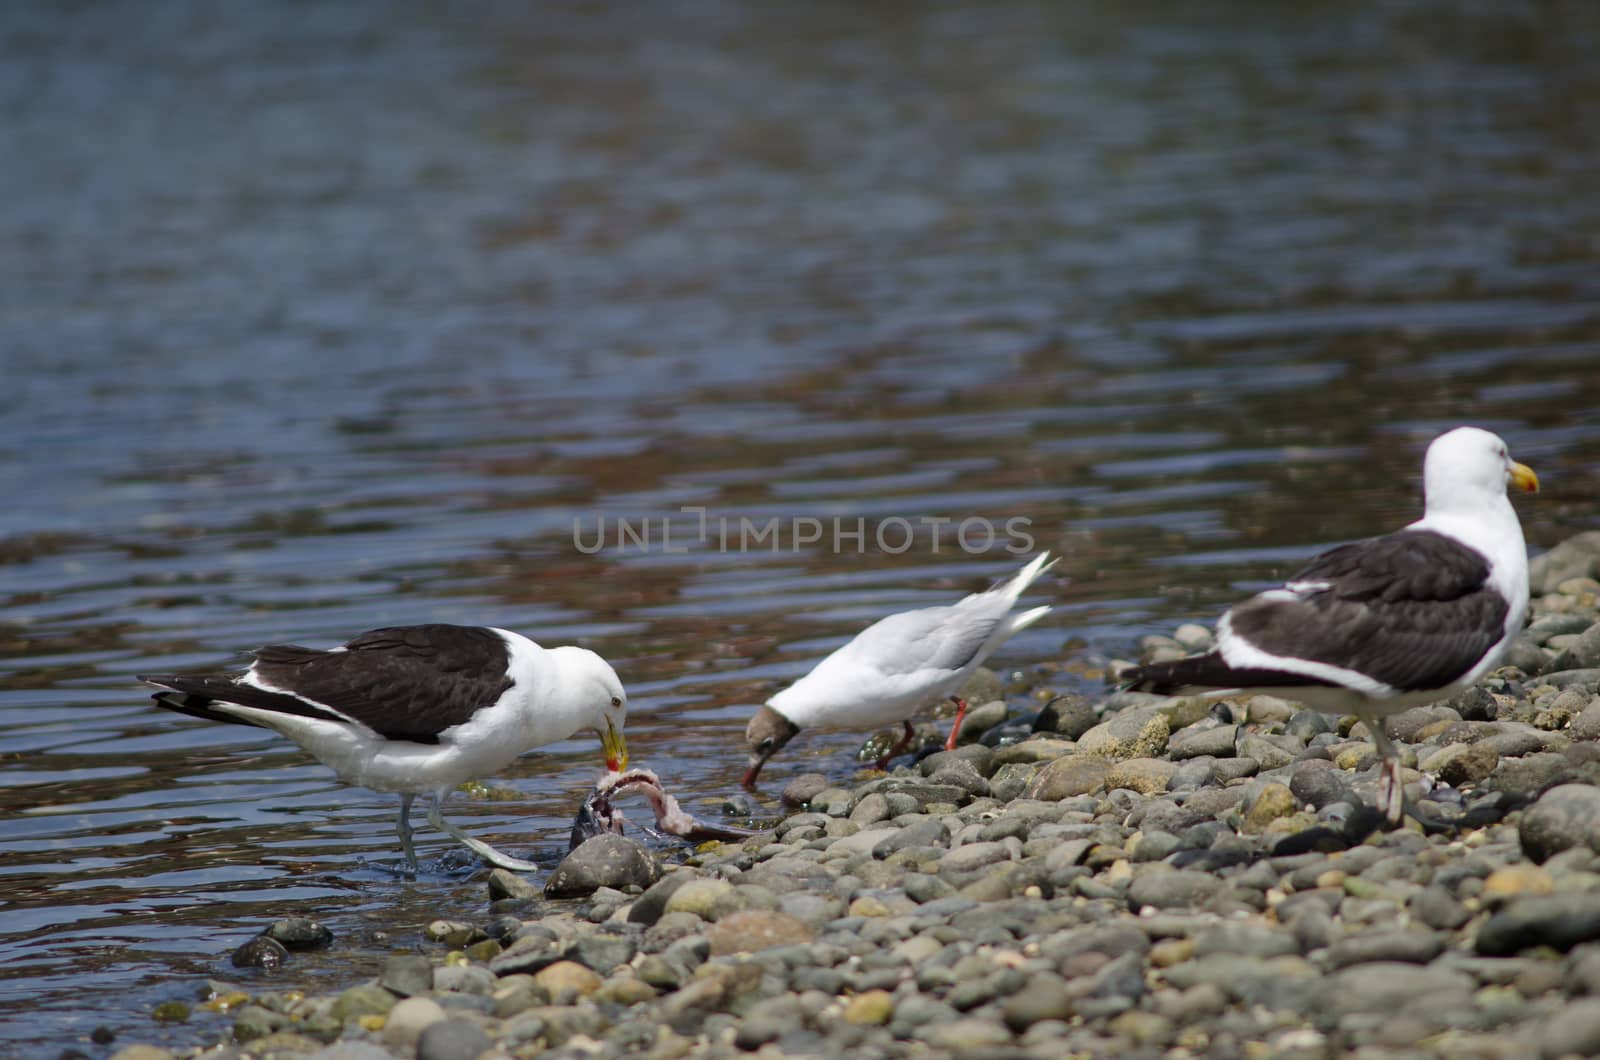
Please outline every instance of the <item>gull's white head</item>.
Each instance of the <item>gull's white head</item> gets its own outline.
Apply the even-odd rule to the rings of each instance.
[[[583,648],[569,646],[550,649],[561,661],[563,682],[577,707],[583,720],[579,729],[591,729],[599,734],[609,770],[615,773],[626,768],[628,757],[624,735],[627,695],[620,680],[612,667],[597,653]]]
[[[1531,493],[1539,489],[1538,478],[1530,468],[1511,459],[1506,443],[1492,432],[1472,427],[1460,427],[1439,436],[1428,447],[1424,463],[1425,507],[1431,515],[1459,509],[1469,514],[1481,508],[1486,499],[1505,496],[1508,483]]]

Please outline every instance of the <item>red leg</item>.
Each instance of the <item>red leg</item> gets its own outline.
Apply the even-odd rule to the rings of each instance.
[[[957,696],[951,696],[952,701],[957,705],[957,710],[950,734],[945,744],[945,751],[952,751],[956,748],[959,731],[967,709],[967,704],[965,700]]]
[[[876,768],[881,771],[885,771],[890,760],[903,752],[910,746],[914,737],[914,728],[908,719],[904,723],[904,730],[900,739],[877,761]]]

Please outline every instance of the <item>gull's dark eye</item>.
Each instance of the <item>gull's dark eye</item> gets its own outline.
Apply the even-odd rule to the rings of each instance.
[[[773,748],[774,742],[774,738],[769,736],[761,741],[758,745],[758,752],[764,754],[770,753]]]
[[[613,696],[610,701],[613,707],[620,707],[622,703],[621,697]]]

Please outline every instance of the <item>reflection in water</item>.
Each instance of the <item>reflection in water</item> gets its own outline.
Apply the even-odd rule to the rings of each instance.
[[[472,20],[364,4],[214,16],[205,4],[12,5],[0,50],[11,165],[0,167],[0,299],[6,384],[0,394],[0,853],[0,1014],[0,1040],[68,1044],[99,1025],[178,1045],[206,1040],[218,1022],[153,1028],[148,1008],[220,977],[313,988],[366,975],[432,917],[481,913],[482,883],[441,837],[418,834],[432,869],[414,883],[393,875],[392,800],[347,788],[271,736],[166,717],[147,706],[135,673],[218,667],[261,642],[334,643],[372,626],[428,621],[490,623],[604,653],[630,686],[632,751],[705,815],[738,783],[738,735],[750,708],[876,617],[982,587],[1016,566],[1002,541],[975,555],[948,536],[964,519],[1024,520],[1037,548],[1064,554],[1051,619],[1010,641],[995,664],[1093,693],[1102,661],[1183,617],[1204,617],[1328,543],[1389,528],[1417,512],[1416,454],[1440,428],[1469,420],[1500,431],[1550,488],[1521,512],[1535,548],[1597,521],[1596,224],[1598,15],[1586,5],[1508,10],[1433,2],[1202,11],[1168,5],[754,9],[708,1],[659,10],[630,5],[489,8]],[[572,740],[522,760],[496,781],[508,800],[457,798],[452,811],[475,835],[549,863],[594,772],[590,747]],[[861,524],[875,547],[723,550],[687,534],[710,519]],[[231,969],[225,955],[269,920],[292,911],[324,918],[339,941],[276,977]],[[606,520],[681,526],[687,551],[574,547],[573,524]],[[818,735],[772,770],[850,776],[856,737]],[[876,548],[878,529],[952,520],[900,553]]]

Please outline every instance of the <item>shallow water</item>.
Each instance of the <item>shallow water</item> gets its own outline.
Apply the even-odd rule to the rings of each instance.
[[[1415,515],[1420,447],[1442,427],[1470,421],[1501,430],[1547,489],[1518,503],[1534,551],[1600,522],[1600,109],[1600,12],[1399,1],[1200,16],[1179,6],[824,7],[757,13],[738,4],[493,6],[471,18],[361,3],[229,10],[198,4],[10,5],[0,32],[0,96],[11,146],[0,189],[0,633],[0,1052],[54,1057],[103,1025],[128,1040],[194,1045],[227,1029],[214,1014],[162,1027],[149,1010],[226,977],[258,989],[344,985],[370,973],[436,916],[480,916],[486,899],[470,859],[423,827],[421,879],[393,874],[395,799],[345,787],[278,738],[155,711],[135,674],[224,665],[263,642],[335,643],[371,626],[436,620],[494,624],[604,653],[630,686],[630,748],[703,814],[738,786],[740,730],[753,705],[888,610],[949,601],[1013,570],[1031,546],[1066,557],[1029,598],[1058,608],[995,658],[1025,681],[1094,693],[1102,663],[1287,571],[1322,544],[1383,531]],[[493,782],[505,800],[456,798],[450,816],[496,844],[553,865],[600,754],[587,737],[533,753]],[[287,913],[322,918],[338,942],[274,975],[231,969],[230,950]],[[806,769],[848,779],[862,734],[808,734],[768,766],[769,792]]]

